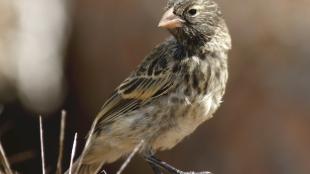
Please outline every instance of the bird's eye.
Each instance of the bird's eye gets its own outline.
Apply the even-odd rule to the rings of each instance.
[[[193,9],[188,10],[188,14],[191,16],[196,16],[197,14],[197,9],[191,8]]]

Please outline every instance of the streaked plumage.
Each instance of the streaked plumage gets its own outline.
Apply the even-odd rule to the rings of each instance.
[[[85,150],[85,154],[79,174],[96,173],[104,163],[110,163],[131,152],[136,145],[143,139],[145,143],[140,151],[143,156],[153,155],[156,151],[169,149],[173,147],[185,137],[190,134],[202,123],[211,118],[222,101],[228,76],[227,67],[227,54],[231,46],[230,36],[221,13],[216,3],[210,0],[173,0],[168,2],[167,11],[160,24],[169,30],[173,36],[162,43],[151,52],[136,69],[114,92],[108,101],[102,107],[93,124],[94,130],[89,147]]]

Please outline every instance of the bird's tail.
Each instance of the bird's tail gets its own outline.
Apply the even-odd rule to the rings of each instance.
[[[96,173],[100,172],[100,170],[103,164],[101,163],[88,163],[90,164],[84,163],[82,162],[80,165],[79,170],[78,167],[80,159],[76,160],[72,166],[72,170],[71,170],[72,172],[70,173],[70,169],[69,169],[64,173],[66,174],[98,174]]]
[[[70,167],[65,174],[96,174],[101,171],[100,170],[104,163],[109,163],[114,161],[120,158],[125,152],[115,147],[114,148],[109,144],[102,142],[97,139],[95,143],[91,143],[91,144],[87,150],[83,153],[81,155],[73,164],[71,168],[72,168],[72,173],[69,173],[69,172]]]

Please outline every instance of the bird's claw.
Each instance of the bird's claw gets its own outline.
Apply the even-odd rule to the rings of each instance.
[[[187,172],[179,171],[181,172],[177,174],[211,174],[213,173],[206,171],[200,172],[196,172],[190,171],[192,172]]]
[[[195,171],[188,172],[184,172],[175,168],[167,163],[158,159],[157,158],[153,156],[150,156],[145,158],[146,160],[151,166],[155,174],[162,174],[160,168],[165,169],[168,173],[173,174],[212,174],[212,173],[207,171],[201,172],[193,172]]]
[[[213,174],[210,172],[206,171],[200,172],[196,172],[192,171],[190,172],[176,171],[176,173],[170,173],[173,174]]]

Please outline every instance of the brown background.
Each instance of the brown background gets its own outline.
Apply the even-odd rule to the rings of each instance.
[[[187,138],[173,150],[159,153],[162,159],[184,170],[209,170],[216,174],[310,174],[310,107],[310,82],[309,78],[310,54],[310,19],[310,1],[302,0],[261,0],[253,1],[233,0],[218,0],[221,6],[232,35],[233,47],[229,57],[230,71],[230,78],[224,102],[214,118],[203,125],[191,136]],[[69,157],[71,143],[75,130],[80,134],[79,147],[82,146],[83,138],[89,128],[93,118],[100,107],[113,90],[155,45],[162,41],[168,36],[167,32],[156,27],[162,13],[166,0],[139,0],[117,1],[95,0],[75,0],[71,17],[72,21],[69,43],[66,52],[66,66],[67,98],[65,104],[61,107],[68,110],[68,123],[66,147],[66,158]],[[35,151],[35,157],[15,164],[12,166],[23,173],[40,173],[38,128],[35,113],[23,109],[17,101],[7,103],[0,123],[0,127],[12,127],[2,136],[2,141],[9,155],[13,156],[19,153],[30,149]],[[54,170],[57,147],[57,142],[59,111],[55,111],[51,116],[45,119],[47,158],[50,170]],[[126,174],[142,174],[151,173],[150,167],[137,156],[126,170]],[[109,173],[113,173],[118,169],[121,161],[112,165],[105,167]]]

